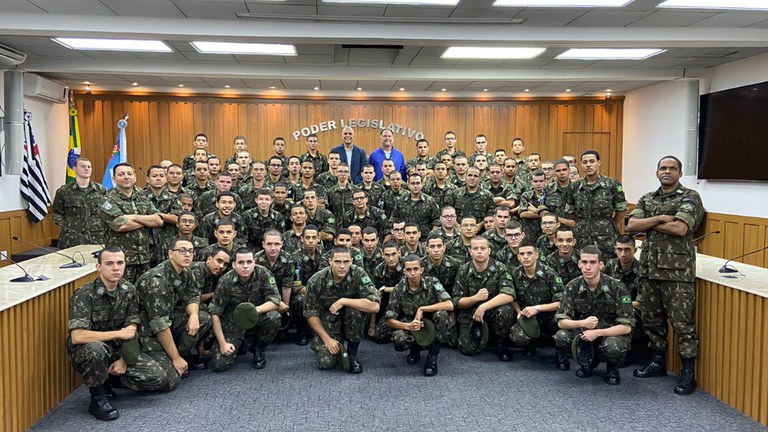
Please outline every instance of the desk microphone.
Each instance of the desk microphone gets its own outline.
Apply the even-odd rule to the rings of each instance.
[[[757,250],[752,251],[727,260],[723,266],[717,271],[720,273],[738,273],[738,270],[733,267],[728,265],[731,261],[751,255],[764,250],[768,249],[768,245]]]
[[[30,282],[48,280],[49,278],[41,274],[38,278],[35,278],[28,273],[21,265],[14,260],[7,254],[2,254],[1,256],[8,259],[11,263],[15,265],[19,268],[24,272],[24,276],[18,277],[10,280],[10,282]]]
[[[80,263],[76,261],[73,257],[61,253],[54,249],[42,246],[29,242],[23,240],[13,235],[12,239],[21,243],[43,249],[52,253],[58,255],[65,257],[71,260],[73,262],[64,264],[59,267],[61,269],[77,268],[82,267],[85,263]]]
[[[721,231],[717,230],[705,234],[693,239],[692,242],[694,243],[707,237],[714,234],[720,234],[720,232]]]
[[[82,244],[93,244],[91,239],[81,233],[71,229],[58,222],[54,222],[56,226],[68,232],[73,234],[86,242]],[[100,251],[92,251],[92,256],[97,259]],[[101,244],[95,244],[103,249],[105,245]]]

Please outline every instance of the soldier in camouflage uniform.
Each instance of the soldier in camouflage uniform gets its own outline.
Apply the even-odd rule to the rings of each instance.
[[[313,173],[313,177],[316,174],[315,181],[316,182],[325,189],[330,188],[337,184],[336,170],[341,161],[340,153],[334,152],[330,152],[327,158],[328,162],[328,170],[322,173],[317,173]]]
[[[229,252],[223,248],[217,247],[201,261],[193,262],[189,267],[195,285],[200,293],[200,310],[207,311],[208,305],[212,299],[217,284],[220,277],[228,270],[231,259]]]
[[[518,256],[522,265],[512,269],[511,273],[516,283],[516,289],[517,299],[512,303],[516,311],[518,320],[522,317],[532,318],[537,320],[542,336],[554,336],[558,329],[554,316],[560,305],[564,288],[561,277],[553,270],[539,261],[539,252],[530,240],[524,239],[520,244],[518,250]],[[533,357],[536,353],[536,341],[528,336],[517,321],[511,328],[510,335],[512,342],[517,346],[522,346],[524,354],[528,357]],[[558,365],[567,362],[564,350],[557,350]]]
[[[549,254],[557,252],[556,235],[557,231],[560,226],[559,217],[552,213],[547,213],[542,215],[540,224],[542,233],[536,240],[535,244],[543,261],[546,261],[546,258]]]
[[[255,206],[256,195],[263,189],[271,189],[271,185],[268,185],[265,180],[266,172],[266,167],[263,162],[257,161],[253,163],[251,170],[251,179],[246,183],[241,183],[237,191],[242,201],[243,209],[248,210],[254,208]]]
[[[90,413],[99,420],[115,420],[120,414],[109,402],[117,396],[111,388],[113,383],[138,391],[161,391],[174,389],[179,381],[176,375],[169,376],[151,357],[142,352],[128,364],[121,354],[121,348],[125,341],[136,339],[137,326],[141,321],[138,295],[133,285],[122,279],[125,266],[125,254],[117,247],[113,246],[101,250],[96,268],[100,276],[77,290],[70,299],[67,346],[67,354],[73,366],[82,376],[91,393]]]
[[[234,211],[241,213],[244,207],[241,197],[234,191],[232,185],[233,179],[229,172],[223,172],[216,175],[215,189],[205,191],[195,199],[195,213],[199,220],[208,214],[217,210],[217,206],[218,196],[223,192],[230,192],[235,200],[235,204]]]
[[[190,241],[193,245],[195,252],[194,261],[200,261],[204,259],[202,253],[202,252],[208,245],[208,239],[193,235],[197,224],[195,214],[189,211],[183,211],[178,215],[177,224],[176,222],[177,230],[176,237]],[[170,247],[169,243],[175,238],[171,237],[165,244],[163,248],[166,252]]]
[[[90,180],[92,169],[90,160],[83,158],[78,158],[75,162],[75,181],[61,186],[57,191],[53,200],[52,209],[54,223],[62,227],[60,234],[58,246],[63,249],[82,244],[103,244],[105,228],[98,217],[98,208],[103,202],[107,190],[103,185]]]
[[[248,245],[258,251],[262,249],[262,245],[264,233],[273,229],[282,232],[286,230],[285,221],[282,215],[271,208],[272,202],[272,192],[267,188],[259,190],[256,199],[256,207],[246,211],[242,214],[244,223],[248,228]]]
[[[402,196],[397,199],[393,210],[390,216],[390,220],[397,218],[401,218],[407,222],[411,222],[417,224],[421,236],[419,240],[423,241],[434,226],[435,227],[439,222],[440,210],[434,199],[428,195],[422,193],[423,179],[418,173],[414,173],[409,176],[408,181],[410,192],[407,196]]]
[[[375,175],[375,168],[370,163],[363,166],[361,174],[362,180],[358,187],[367,194],[369,206],[370,205],[380,210],[382,209],[378,206],[382,196],[386,190],[386,187],[382,184],[374,181]]]
[[[376,266],[370,274],[374,285],[377,289],[381,299],[380,303],[382,307],[377,314],[371,316],[368,335],[378,342],[384,342],[388,341],[391,335],[390,327],[387,326],[383,317],[387,307],[392,292],[394,288],[403,278],[402,255],[401,251],[395,242],[390,240],[384,243],[382,247],[382,252],[383,262]]]
[[[498,206],[494,212],[494,224],[493,229],[483,232],[482,236],[488,239],[491,250],[491,259],[499,260],[502,252],[507,244],[505,236],[506,227],[511,218],[510,209],[505,206]]]
[[[487,137],[482,134],[478,134],[475,138],[474,144],[476,149],[474,153],[468,157],[468,161],[470,166],[474,166],[477,156],[485,156],[487,161],[489,160],[493,160],[493,154],[487,152],[488,141]]]
[[[358,225],[363,229],[370,227],[374,228],[382,238],[389,234],[389,223],[387,218],[383,211],[378,208],[374,207],[368,205],[369,199],[365,191],[358,189],[352,193],[352,202],[353,208],[346,213],[341,219],[341,226],[348,226],[354,223]]]
[[[367,273],[371,275],[373,271],[379,264],[383,262],[383,257],[381,248],[379,246],[379,233],[372,227],[368,227],[362,230],[362,237],[361,244],[362,242],[363,261],[364,267]]]
[[[531,173],[528,163],[528,158],[523,155],[525,148],[524,142],[521,138],[517,137],[512,140],[511,146],[512,150],[512,157],[516,162],[516,177],[522,184],[530,184],[532,171]]]
[[[337,179],[337,184],[327,190],[327,208],[338,220],[342,219],[344,215],[353,210],[352,197],[355,191],[360,190],[354,185],[350,183],[350,169],[348,165],[344,163],[340,163],[336,171]]]
[[[211,367],[214,372],[226,371],[234,364],[237,353],[247,337],[246,331],[237,326],[234,320],[234,310],[240,303],[249,302],[255,305],[258,316],[257,325],[247,333],[253,335],[253,344],[255,348],[252,367],[259,370],[266,366],[265,350],[268,343],[274,340],[280,327],[280,315],[277,311],[280,301],[280,296],[275,278],[266,268],[255,263],[253,252],[250,248],[239,248],[233,254],[233,269],[221,277],[208,310],[212,317],[214,334],[216,339]]]
[[[320,230],[320,237],[326,247],[331,248],[333,239],[336,234],[336,218],[331,212],[323,208],[318,208],[318,198],[315,190],[310,189],[306,191],[302,202],[306,212],[306,223],[317,226]]]
[[[352,242],[352,232],[346,228],[342,228],[338,230],[336,238],[334,239],[333,246],[340,246],[349,248],[353,260],[353,264],[362,267],[364,267],[363,253],[359,248],[351,246]],[[329,260],[331,257],[331,250],[328,250],[323,256],[318,267],[321,269],[327,267],[329,264]]]
[[[405,257],[403,262],[405,277],[394,287],[384,318],[386,323],[392,330],[392,336],[396,351],[411,349],[406,359],[408,364],[417,364],[420,360],[420,354],[422,347],[414,341],[412,332],[421,330],[423,325],[423,319],[429,319],[434,323],[437,335],[435,340],[428,348],[428,356],[425,362],[423,372],[424,376],[435,376],[438,370],[436,361],[439,353],[441,343],[450,344],[454,322],[448,312],[452,311],[454,307],[449,293],[445,291],[439,280],[430,276],[423,275],[424,271],[422,260],[417,256],[412,254]]]
[[[673,156],[665,156],[658,162],[656,175],[660,183],[660,188],[644,195],[638,202],[630,217],[628,230],[632,232],[645,232],[646,238],[642,247],[640,274],[644,280],[642,300],[643,304],[642,318],[646,333],[650,340],[649,347],[656,352],[650,364],[633,372],[636,377],[666,376],[665,354],[667,350],[667,318],[679,337],[678,350],[683,363],[680,380],[674,390],[675,394],[690,395],[696,388],[694,365],[698,352],[698,338],[694,321],[696,255],[692,239],[704,216],[704,208],[698,193],[681,185],[682,167],[680,160]]]
[[[315,176],[315,170],[314,165],[310,162],[306,162],[302,164],[301,171],[301,177],[299,183],[292,185],[293,193],[293,202],[300,202],[304,199],[304,195],[307,190],[315,190],[318,201],[322,203],[327,203],[329,198],[327,193],[328,188],[318,182]],[[335,184],[330,187],[337,186]]]
[[[544,202],[547,211],[557,216],[562,224],[573,227],[576,222],[570,219],[571,215],[567,213],[566,209],[568,200],[568,195],[571,191],[570,166],[567,160],[563,159],[559,159],[554,163],[555,180],[550,183],[546,186],[546,192]]]
[[[237,233],[233,222],[228,219],[222,219],[217,224],[215,228],[214,235],[217,240],[215,243],[207,246],[200,252],[200,256],[204,257],[209,255],[218,248],[221,248],[231,254],[235,250],[245,245],[245,244],[236,239]]]
[[[526,236],[519,221],[513,220],[508,222],[505,231],[506,246],[499,255],[498,261],[502,262],[509,269],[513,269],[521,265],[518,256],[518,249],[520,244],[526,237]]]
[[[375,205],[382,209],[387,217],[391,219],[392,215],[399,200],[402,199],[408,198],[410,194],[408,190],[402,187],[402,175],[398,170],[393,170],[389,176],[390,186],[382,195],[379,203]]]
[[[578,266],[578,259],[580,252],[574,247],[577,245],[572,229],[566,226],[561,226],[555,234],[555,241],[558,251],[549,254],[544,262],[558,273],[566,284],[581,275],[581,271]]]
[[[304,315],[315,334],[311,346],[316,355],[319,369],[329,369],[334,367],[342,347],[343,341],[347,340],[346,350],[350,364],[350,373],[362,373],[362,367],[357,358],[357,353],[369,315],[378,313],[380,298],[370,278],[362,268],[353,265],[349,249],[344,247],[337,247],[332,250],[330,267],[320,271],[310,278],[307,285],[307,293],[304,310]]]
[[[408,160],[406,164],[406,170],[408,173],[415,171],[417,163],[424,163],[429,170],[433,169],[438,160],[436,157],[429,155],[429,144],[427,140],[422,138],[416,141],[417,156]]]
[[[278,308],[279,313],[284,314],[289,311],[290,307],[296,273],[296,267],[292,255],[282,250],[283,246],[282,234],[278,230],[271,229],[264,234],[263,243],[263,250],[254,255],[255,262],[269,270],[275,278],[279,290],[281,295],[281,301]]]
[[[415,254],[422,258],[426,258],[427,254],[427,250],[423,243],[418,242],[421,236],[418,225],[412,222],[407,222],[404,227],[405,243],[400,248],[401,256],[405,256],[409,254]]]
[[[479,353],[471,342],[470,329],[473,321],[482,322],[488,321],[489,326],[498,339],[497,355],[501,361],[512,361],[512,356],[508,349],[509,331],[514,321],[515,313],[512,303],[516,297],[514,280],[505,265],[490,258],[490,250],[488,240],[478,235],[471,240],[471,250],[472,260],[461,267],[458,272],[452,299],[457,310],[458,334],[458,348],[463,354],[472,355]]]
[[[136,177],[133,167],[126,163],[119,163],[113,169],[113,180],[116,187],[107,193],[106,198],[99,208],[99,215],[101,220],[107,227],[104,238],[106,246],[120,246],[126,256],[126,262],[125,279],[133,283],[150,268],[150,262],[151,228],[161,227],[163,222],[159,212],[150,201],[138,193],[135,187]]]
[[[436,233],[431,233],[427,239],[426,247],[428,252],[428,257],[422,260],[425,271],[425,275],[434,277],[438,279],[448,294],[452,296],[457,273],[460,267],[463,263],[454,258],[445,255],[446,248],[444,239]]]
[[[591,377],[602,356],[607,362],[607,371],[604,381],[611,385],[620,385],[619,365],[630,348],[630,334],[635,323],[629,292],[621,282],[600,272],[604,266],[600,251],[595,245],[589,245],[581,250],[579,266],[583,274],[566,285],[558,312],[555,316],[560,330],[554,336],[556,347],[561,350],[570,349],[573,338],[578,337],[583,341],[592,343],[596,348],[592,362],[577,371],[576,376],[582,378]],[[569,369],[567,359],[560,369],[565,370]]]
[[[459,217],[471,215],[475,217],[478,221],[483,219],[488,211],[493,210],[496,206],[492,196],[488,191],[479,187],[480,179],[480,171],[475,167],[471,167],[467,169],[466,178],[466,186],[454,190],[452,198],[452,203]]]
[[[455,259],[463,264],[470,260],[470,243],[472,238],[474,238],[478,229],[478,225],[474,216],[468,215],[460,219],[460,235],[453,238],[446,243],[446,255]]]
[[[209,143],[206,135],[202,133],[198,133],[194,139],[194,145],[196,149],[201,149],[206,151],[208,157],[215,157],[215,155],[211,153],[207,153],[207,150]],[[183,160],[183,169],[186,171],[190,170],[194,167],[195,161],[195,151],[191,154],[186,156]]]
[[[195,197],[201,196],[204,192],[215,189],[215,184],[209,180],[208,171],[208,164],[206,160],[196,162],[194,166],[195,167],[193,175],[187,174],[187,190]]]
[[[545,176],[543,171],[538,170],[533,173],[531,182],[533,189],[527,191],[522,194],[520,198],[519,214],[522,225],[527,238],[534,242],[542,235],[541,220],[541,215],[546,212],[546,207],[544,204],[546,189],[544,188]]]
[[[317,150],[318,144],[318,136],[315,134],[311,134],[306,137],[307,151],[299,157],[302,164],[307,161],[312,162],[315,172],[319,174],[328,171],[328,158]]]
[[[142,195],[151,202],[159,212],[163,220],[163,226],[152,229],[151,265],[155,266],[167,258],[167,243],[176,235],[176,225],[178,221],[178,215],[182,212],[181,203],[177,197],[166,189],[166,171],[161,165],[152,165],[147,171],[147,187],[137,193]]]
[[[606,260],[614,256],[614,243],[620,231],[628,207],[622,186],[616,179],[602,176],[599,171],[600,163],[600,157],[598,152],[594,150],[587,150],[580,156],[585,173],[585,177],[571,184],[571,192],[567,197],[566,212],[572,214],[575,221],[574,233],[577,243],[582,247],[593,244],[599,247]]]
[[[464,152],[460,150],[456,147],[457,142],[456,135],[453,131],[446,131],[444,135],[445,148],[438,151],[436,158],[440,159],[444,155],[449,155],[453,160],[460,156],[467,156]]]
[[[210,243],[215,243],[216,239],[214,234],[215,228],[221,220],[228,219],[234,226],[237,234],[237,239],[243,242],[247,242],[249,233],[248,227],[240,214],[234,211],[236,205],[236,201],[233,193],[228,191],[219,193],[216,203],[217,211],[209,213],[199,221],[198,227],[196,230],[196,234],[202,237],[207,238]]]
[[[622,235],[617,238],[615,249],[617,257],[612,259],[607,262],[603,271],[604,273],[621,281],[625,284],[631,295],[635,316],[636,324],[633,328],[631,341],[632,347],[631,351],[627,357],[626,364],[635,358],[645,357],[648,345],[648,339],[644,331],[640,309],[642,302],[642,287],[643,281],[639,274],[640,270],[640,264],[639,260],[635,259],[636,247],[635,240],[632,236],[626,235]]]
[[[189,367],[196,369],[204,369],[205,365],[199,362],[199,358],[193,358],[190,353],[197,343],[205,337],[211,326],[209,313],[199,310],[200,292],[189,269],[194,252],[192,242],[180,239],[172,242],[168,254],[169,259],[145,273],[137,280],[136,287],[140,297],[142,320],[144,324],[140,329],[140,340],[142,348],[164,368],[169,375],[176,373],[183,378]]]
[[[294,285],[290,300],[290,306],[293,316],[293,321],[296,326],[296,344],[302,346],[307,345],[311,336],[311,332],[303,315],[303,311],[305,302],[308,282],[310,278],[322,268],[323,257],[319,239],[319,229],[313,225],[308,225],[303,230],[301,237],[301,249],[293,254],[293,259],[296,265],[297,278]]]
[[[456,188],[450,181],[449,172],[445,163],[441,162],[437,162],[434,167],[433,171],[433,175],[424,180],[423,192],[433,198],[440,209],[446,206],[452,206],[453,202],[452,194],[454,189]]]

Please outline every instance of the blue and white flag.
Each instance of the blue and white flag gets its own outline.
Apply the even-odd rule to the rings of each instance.
[[[107,165],[102,183],[108,190],[114,187],[112,180],[112,170],[118,163],[127,162],[127,146],[126,131],[128,115],[127,113],[124,118],[118,121],[119,132],[115,144],[113,148],[112,155]]]
[[[41,159],[38,147],[33,134],[31,126],[31,113],[25,111],[24,116],[24,151],[22,171],[20,179],[20,190],[22,198],[28,203],[28,214],[35,222],[39,222],[44,219],[48,212],[48,205],[52,203],[46,180],[45,181]]]

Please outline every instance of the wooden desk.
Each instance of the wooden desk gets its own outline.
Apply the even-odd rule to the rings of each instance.
[[[51,279],[44,281],[16,283],[8,282],[15,277],[23,276],[23,272],[14,264],[0,269],[0,431],[26,431],[81,384],[81,377],[74,370],[67,359],[65,345],[67,335],[68,309],[69,299],[76,289],[94,278],[96,260],[90,254],[102,247],[94,245],[83,245],[60,251],[68,256],[80,251],[85,259],[85,266],[73,269],[59,269],[60,265],[70,262],[65,257],[50,254],[22,262],[21,266],[34,277],[44,274]]]

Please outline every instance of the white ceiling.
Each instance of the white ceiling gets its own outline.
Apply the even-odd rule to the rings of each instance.
[[[663,10],[656,7],[662,0],[636,0],[622,8],[492,8],[493,0],[461,0],[456,7],[435,7],[325,4],[318,0],[255,1],[247,0],[0,0],[0,43],[25,52],[29,58],[20,68],[56,79],[80,90],[88,80],[93,90],[224,93],[298,95],[355,95],[359,86],[367,95],[425,97],[508,97],[523,94],[530,96],[561,95],[569,87],[572,95],[600,95],[608,88],[619,93],[661,81],[703,77],[711,67],[768,52],[768,12],[709,10]],[[171,53],[141,53],[72,51],[50,41],[49,36],[162,39],[175,50]],[[298,57],[199,54],[188,44],[193,40],[295,43]],[[460,60],[439,58],[447,45],[479,46],[546,46],[545,54],[530,60]],[[595,61],[555,60],[555,56],[572,47],[639,47],[668,49],[664,53],[644,61]],[[402,49],[343,49],[342,44],[404,45]]]

